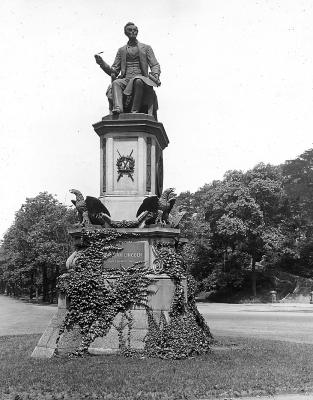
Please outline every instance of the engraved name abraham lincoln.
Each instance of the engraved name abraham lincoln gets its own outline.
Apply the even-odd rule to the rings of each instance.
[[[95,54],[96,61],[105,73],[111,76],[112,82],[107,91],[110,109],[113,114],[119,114],[125,112],[137,113],[141,112],[156,116],[157,104],[157,99],[153,87],[160,86],[159,75],[160,77],[160,66],[155,56],[151,46],[138,42],[137,37],[138,29],[134,23],[130,22],[124,26],[124,32],[129,40],[125,46],[119,48],[114,62],[111,67],[105,62],[99,54]]]

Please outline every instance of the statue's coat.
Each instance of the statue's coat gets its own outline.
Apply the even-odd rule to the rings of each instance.
[[[161,72],[159,63],[158,62],[151,47],[151,46],[138,42],[139,55],[140,65],[143,76],[148,77],[148,67],[150,67],[152,74],[159,76]],[[121,71],[120,78],[124,78],[126,74],[126,63],[127,45],[126,45],[119,48],[114,62],[111,68],[117,74]]]

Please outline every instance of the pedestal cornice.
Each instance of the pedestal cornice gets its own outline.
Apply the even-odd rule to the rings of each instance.
[[[136,234],[138,238],[161,238],[165,237],[170,238],[178,238],[180,235],[180,229],[176,228],[169,227],[157,225],[151,225],[150,227],[140,228],[116,228],[115,231],[123,233]],[[89,226],[84,228],[80,227],[74,226],[69,227],[68,232],[70,236],[78,238],[81,237],[83,230],[94,231],[101,230],[104,228],[99,225]]]
[[[154,117],[150,116],[146,114],[128,114],[124,113],[116,116],[110,115],[103,117],[102,121],[93,124],[94,129],[98,136],[102,137],[109,134],[116,133],[123,133],[144,132],[155,136],[162,150],[169,145],[169,140],[163,125],[162,123],[155,121]]]

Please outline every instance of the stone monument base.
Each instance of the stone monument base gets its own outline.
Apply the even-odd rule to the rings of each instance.
[[[154,273],[150,274],[151,283],[148,287],[147,305],[156,324],[160,324],[161,314],[168,323],[170,321],[169,313],[174,299],[175,285],[169,276],[158,271],[157,254],[155,248],[156,242],[164,242],[173,244],[179,235],[179,229],[157,226],[146,228],[133,228],[117,229],[117,231],[135,235],[122,239],[120,244],[123,250],[103,263],[103,270],[107,270],[108,280],[114,280],[114,270],[125,268],[137,262],[142,262],[144,266],[149,266]],[[108,354],[118,352],[125,345],[132,350],[140,350],[144,349],[149,327],[147,309],[143,306],[130,309],[124,314],[118,313],[105,337],[98,337],[90,346],[88,351],[92,354]],[[72,330],[66,331],[59,337],[59,332],[67,312],[69,304],[65,296],[59,295],[58,310],[43,334],[32,354],[36,358],[51,358],[55,353],[62,354],[69,354],[79,347],[82,337],[78,327],[74,327]],[[81,244],[82,228],[73,227],[69,232],[74,241],[76,248]],[[181,282],[187,301],[187,285],[186,278],[182,278]],[[103,228],[93,226],[85,229],[93,231]]]
[[[104,337],[98,337],[90,346],[88,350],[90,354],[97,355],[117,353],[122,349],[124,345],[133,350],[143,350],[149,329],[148,315],[145,307],[135,307],[124,314],[119,313],[115,318],[111,327]],[[63,333],[57,343],[61,326],[67,313],[67,309],[69,305],[65,296],[59,295],[58,310],[56,314],[52,319],[39,341],[31,356],[35,358],[50,358],[56,353],[61,355],[70,354],[78,348],[82,338],[78,327],[73,327],[73,329]],[[171,308],[175,287],[173,282],[168,275],[163,274],[161,275],[148,275],[152,282],[148,288],[149,295],[148,296],[147,303],[156,324],[160,324],[162,314],[166,321],[169,323],[170,319],[169,313]],[[186,277],[182,281],[187,301],[187,288]]]

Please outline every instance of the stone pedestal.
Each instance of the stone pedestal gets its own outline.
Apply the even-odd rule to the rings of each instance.
[[[109,115],[93,126],[100,139],[100,199],[110,211],[113,220],[135,220],[137,210],[146,196],[153,195],[161,195],[163,188],[163,149],[168,145],[169,141],[162,123],[157,122],[153,117],[145,114],[122,114],[118,116]]]
[[[123,250],[104,262],[103,267],[103,271],[108,270],[113,271],[120,268],[121,265],[125,268],[137,262],[143,262],[145,265],[150,267],[153,272],[158,273],[158,267],[155,263],[156,254],[155,247],[156,242],[161,242],[170,243],[174,245],[175,241],[179,239],[180,230],[173,228],[156,225],[145,228],[119,228],[115,230],[118,232],[125,233],[130,235],[135,233],[135,236],[124,239],[119,243]],[[74,227],[68,230],[75,247],[79,247],[81,244],[81,237],[82,227]],[[86,229],[95,231],[103,228],[100,226],[92,226],[84,229]]]
[[[151,116],[144,114],[122,114],[118,116],[110,115],[105,117],[93,126],[100,139],[100,199],[110,211],[112,220],[120,221],[125,220],[131,221],[135,219],[137,211],[145,197],[152,195],[161,196],[163,189],[163,151],[169,142],[164,127]],[[175,285],[168,275],[162,274],[162,266],[157,258],[156,243],[160,241],[173,245],[179,238],[180,230],[168,227],[150,225],[150,227],[117,229],[117,231],[135,235],[125,235],[128,239],[121,239],[120,246],[124,249],[103,262],[102,269],[110,281],[114,279],[114,271],[125,268],[137,262],[141,262],[151,270],[151,283],[148,289],[150,293],[147,298],[147,303],[157,324],[162,314],[168,321],[175,290]],[[97,354],[113,353],[119,350],[121,345],[121,338],[127,340],[132,349],[143,349],[148,331],[148,316],[145,308],[136,307],[123,314],[117,315],[109,331],[106,336],[97,338],[91,345],[89,349],[90,353]],[[32,355],[34,357],[49,358],[57,351],[62,354],[71,352],[77,348],[81,340],[81,336],[78,327],[64,332],[57,343],[60,328],[68,309],[67,298],[59,297],[58,312],[42,336]],[[82,250],[82,227],[74,227],[68,231],[73,240],[76,250]],[[67,268],[75,267],[76,252],[68,259]],[[83,228],[90,230],[104,229],[98,226],[90,226]],[[182,279],[182,283],[187,298],[187,288],[186,279]],[[128,321],[132,319],[131,330]]]
[[[146,309],[142,307],[134,307],[124,315],[120,313],[115,318],[112,325],[107,334],[103,337],[99,337],[94,340],[88,350],[90,354],[99,355],[116,353],[120,351],[121,341],[128,343],[131,349],[136,350],[140,350],[144,349],[149,327]],[[170,320],[169,313],[171,307],[175,289],[173,281],[165,274],[159,275],[149,275],[152,281],[151,285],[147,289],[153,293],[148,296],[147,305],[153,310],[152,315],[156,323],[159,324],[162,312],[167,322]],[[73,352],[79,345],[82,338],[77,327],[72,330],[63,334],[60,338],[57,348],[60,355]],[[187,286],[186,279],[182,279],[182,283],[185,289],[185,293],[187,297]]]
[[[112,257],[103,262],[103,271],[110,274],[109,280],[114,280],[114,272],[122,267],[125,268],[139,261],[150,267],[153,272],[150,276],[151,283],[148,289],[147,305],[151,308],[154,319],[158,324],[162,312],[167,320],[169,320],[169,312],[172,304],[175,288],[174,283],[168,275],[160,273],[160,266],[157,261],[157,254],[155,246],[158,241],[173,244],[179,237],[180,229],[158,226],[152,226],[148,228],[121,228],[116,231],[130,234],[135,233],[137,236],[121,239],[119,245],[124,249]],[[89,352],[93,354],[108,354],[118,352],[120,348],[120,337],[129,340],[132,349],[143,349],[148,331],[148,319],[145,307],[135,307],[127,312],[133,321],[131,331],[126,317],[118,313],[108,333],[103,337],[98,338],[90,345]],[[36,358],[51,358],[56,351],[60,354],[68,354],[75,350],[79,345],[82,337],[77,326],[72,331],[65,331],[60,338],[58,344],[56,343],[61,325],[65,317],[69,304],[66,296],[60,295],[58,301],[58,311],[45,331],[32,354]],[[81,247],[82,227],[74,227],[68,230],[75,247]],[[185,296],[187,301],[187,284],[186,279],[182,279],[182,284],[185,290]],[[95,226],[84,229],[93,230],[102,229],[102,227]]]

